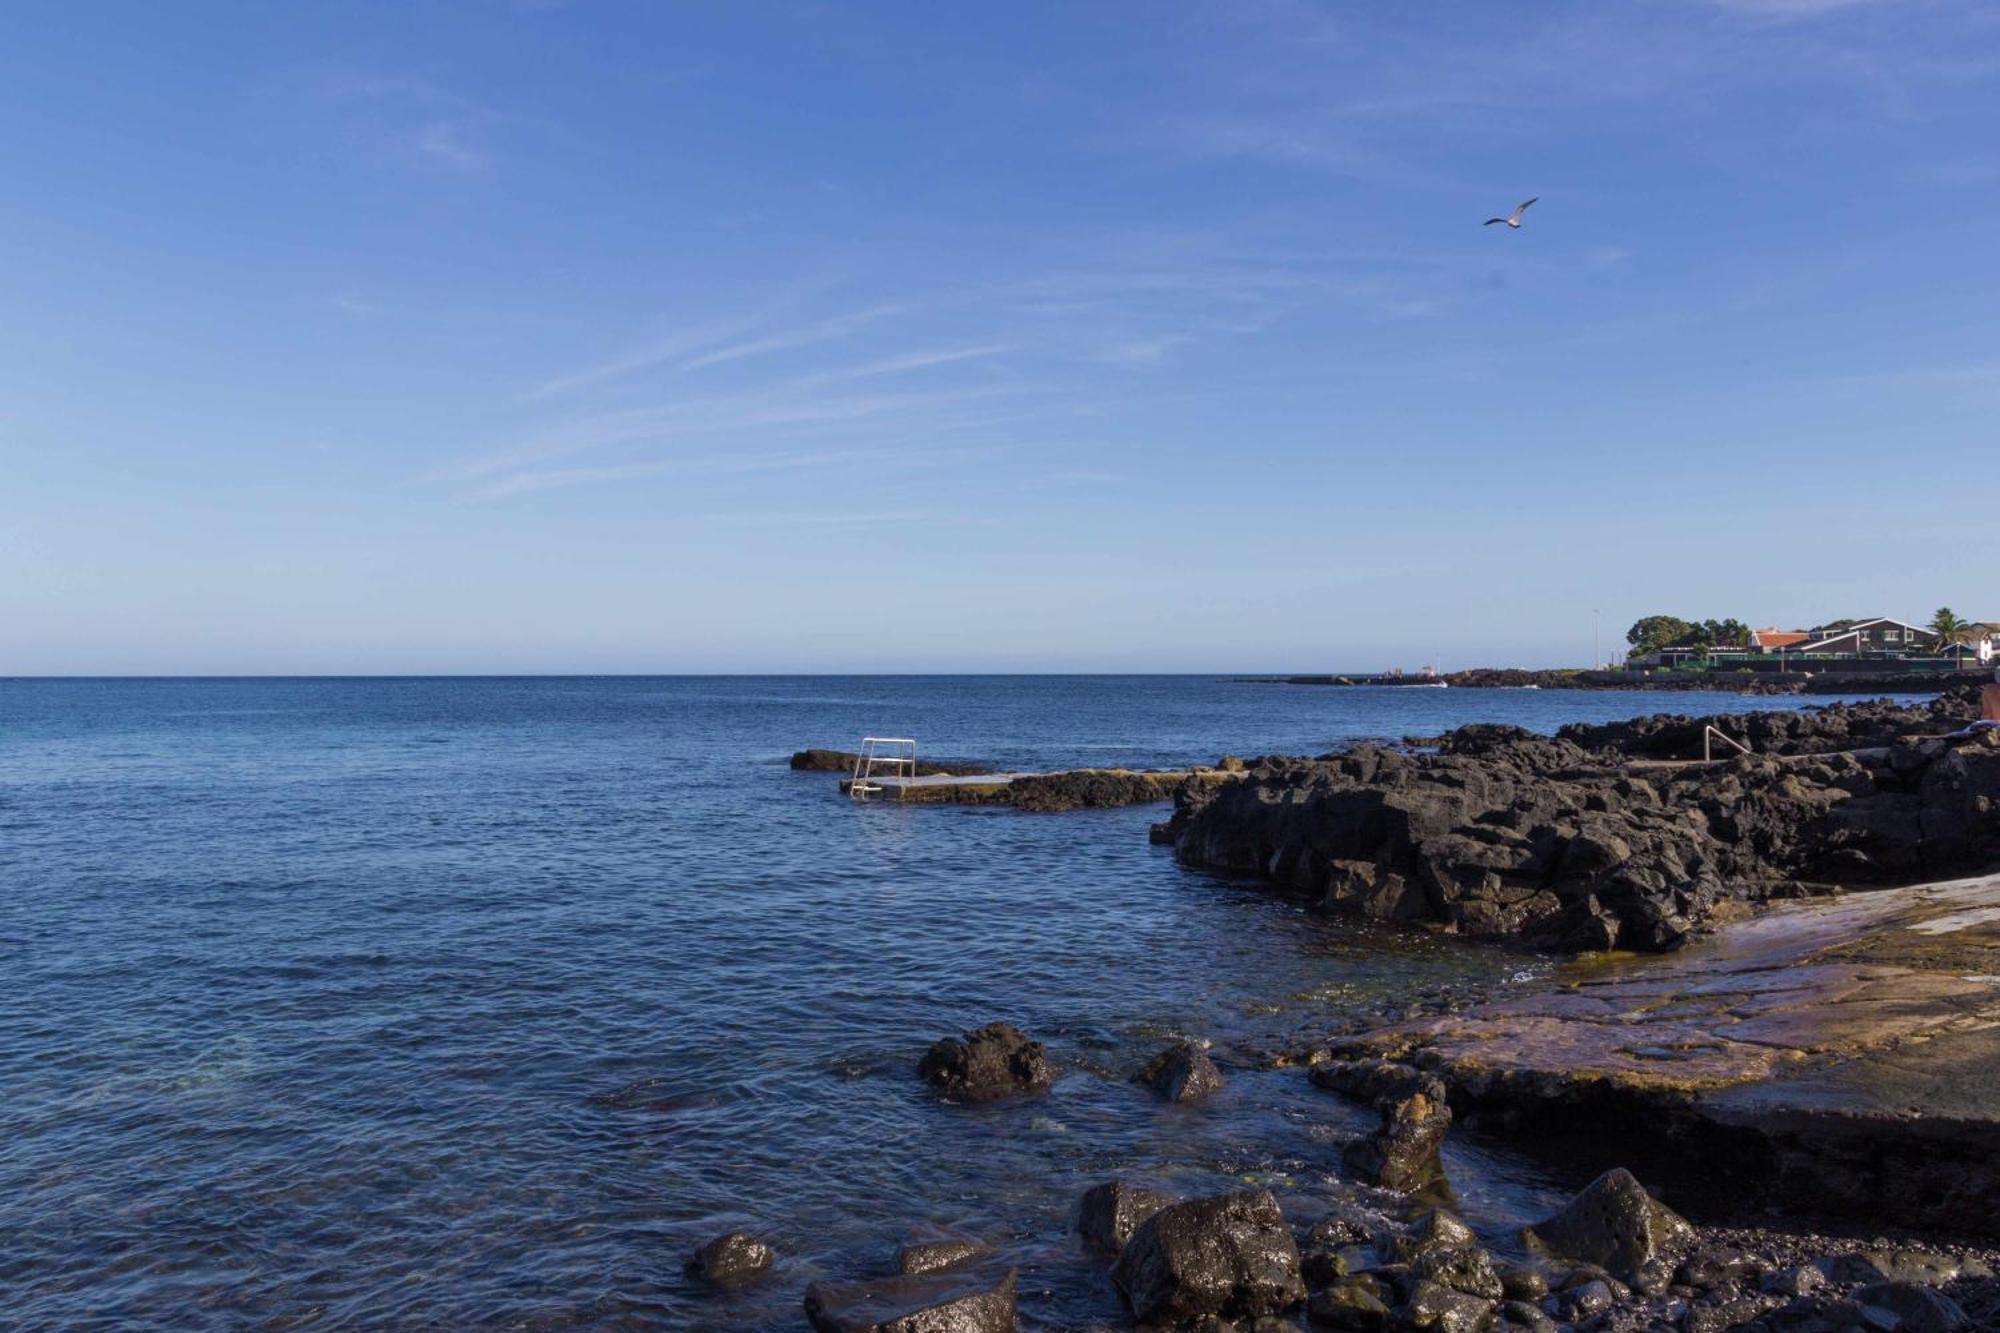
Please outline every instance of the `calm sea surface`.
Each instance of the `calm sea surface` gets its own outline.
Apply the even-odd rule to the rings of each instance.
[[[991,1238],[1021,1264],[1024,1324],[1071,1329],[1118,1317],[1111,1287],[1065,1236],[1076,1194],[1115,1173],[1189,1190],[1268,1182],[1307,1215],[1362,1115],[1290,1073],[1243,1073],[1208,1107],[1162,1108],[1125,1080],[1171,1034],[1213,1037],[1224,1055],[1391,994],[1536,976],[1545,960],[1318,921],[1265,892],[1181,869],[1145,836],[1160,807],[1056,815],[853,803],[784,760],[804,745],[850,748],[865,732],[916,736],[927,751],[1017,767],[1178,765],[1504,720],[1539,729],[1650,712],[1790,706],[1735,696],[1254,686],[1210,678],[732,678],[0,681],[0,1326],[26,1328],[439,1326],[797,1328],[806,1281],[881,1273],[908,1226],[947,1223]],[[1048,1098],[979,1110],[938,1104],[912,1074],[929,1040],[997,1017],[1045,1038],[1066,1072]],[[1450,1159],[1468,1218],[1495,1233],[1555,1198],[1558,1181],[1464,1141]],[[768,1285],[721,1299],[688,1285],[679,1266],[696,1243],[736,1225],[767,1235],[784,1257]]]

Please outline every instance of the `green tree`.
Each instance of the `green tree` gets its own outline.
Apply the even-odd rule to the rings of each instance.
[[[1719,620],[1709,619],[1700,623],[1705,647],[1740,648],[1749,646],[1751,631],[1747,625],[1733,618]]]
[[[1675,616],[1655,615],[1642,618],[1633,624],[1627,633],[1626,638],[1633,655],[1640,657],[1680,643],[1698,627]]]
[[[1939,637],[1939,651],[1956,648],[1962,661],[1963,653],[1972,626],[1960,618],[1948,607],[1941,607],[1935,612],[1928,629]]]

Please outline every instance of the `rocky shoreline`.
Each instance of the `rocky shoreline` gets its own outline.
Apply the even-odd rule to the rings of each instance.
[[[1339,1145],[1337,1170],[1315,1188],[1253,1189],[1182,1199],[1137,1181],[1106,1180],[1082,1195],[1074,1219],[1078,1261],[1098,1263],[1141,1329],[1482,1333],[1968,1333],[2000,1324],[2000,876],[1939,881],[2000,866],[2000,732],[1973,727],[1974,693],[1961,689],[1921,706],[1875,703],[1712,719],[1664,715],[1540,736],[1493,725],[1459,728],[1425,754],[1376,744],[1319,757],[1231,761],[1174,784],[1174,815],[1153,831],[1186,864],[1262,878],[1324,910],[1479,937],[1522,939],[1575,956],[1535,984],[1360,1016],[1255,1057],[1257,1065],[1373,1108],[1376,1125]],[[905,1238],[890,1272],[805,1289],[804,1315],[822,1333],[998,1333],[1019,1328],[1023,1256],[975,1237],[918,1231]],[[1505,1146],[1590,1180],[1566,1206],[1508,1238],[1480,1237],[1460,1221],[1441,1149],[1454,1133]],[[1061,1095],[1054,1061],[1028,1033],[1000,1022],[934,1043],[912,1070],[951,1107]],[[1133,1079],[1164,1103],[1197,1109],[1234,1075],[1199,1041],[1177,1041]],[[784,1265],[756,1236],[732,1232],[693,1256],[689,1272],[716,1287],[767,1280]],[[1704,760],[1713,727],[1754,752]],[[1159,794],[1152,782],[1104,794],[1104,804]],[[1046,809],[1100,803],[1055,786]]]
[[[1755,1021],[1789,1023],[1798,1065],[1782,1080],[1743,1062],[1740,1085],[1806,1085],[1843,1066],[1902,1067],[1912,1048],[1952,1051],[1966,1023],[2000,1020],[2000,1004],[1957,1007],[1932,984],[1952,975],[1880,962],[1860,970],[1904,978],[1903,995],[1934,1000],[1928,1019],[1843,989],[1824,971],[1863,956],[1894,958],[1916,937],[1959,936],[1941,956],[2000,958],[2000,878],[1868,895],[1853,912],[1810,904],[1721,932],[1700,960],[1693,951],[1631,963],[1637,974],[1596,979],[1586,967],[1534,996],[1544,1007],[1495,1000],[1440,1016],[1365,1027],[1272,1057],[1270,1066],[1377,1109],[1380,1126],[1346,1143],[1339,1174],[1319,1183],[1183,1197],[1130,1179],[1107,1179],[1082,1193],[1071,1219],[1075,1263],[1093,1265],[1122,1296],[1138,1329],[1242,1333],[1404,1333],[1723,1333],[1972,1333],[2000,1322],[2000,1212],[1993,1209],[1991,1138],[1960,1141],[1956,1157],[1928,1156],[1949,1140],[1922,1129],[1935,1108],[1905,1085],[1864,1133],[1887,1156],[1872,1189],[1909,1200],[1950,1196],[1966,1207],[1913,1220],[1867,1209],[1860,1227],[1830,1234],[1804,1225],[1826,1202],[1812,1195],[1794,1218],[1778,1217],[1780,1198],[1723,1201],[1708,1178],[1745,1158],[1662,1121],[1658,1112],[1689,1087],[1727,1082],[1710,1064],[1662,1077],[1642,1072],[1648,1048],[1697,1050],[1692,1025],[1739,1025],[1728,1043],[1747,1049]],[[879,1273],[804,1287],[805,1320],[822,1333],[1011,1333],[1022,1326],[1023,1286],[1050,1258],[970,1235],[918,1226]],[[1467,1133],[1567,1156],[1570,1173],[1599,1170],[1551,1125],[1593,1126],[1601,1156],[1639,1158],[1665,1144],[1639,1172],[1608,1165],[1565,1205],[1507,1237],[1481,1236],[1460,1220],[1440,1150],[1447,1133]],[[1004,1022],[934,1042],[912,1072],[932,1087],[942,1113],[1006,1100],[1060,1098],[1057,1066],[1040,1042]],[[1232,1076],[1196,1041],[1164,1049],[1133,1081],[1191,1115]],[[1664,1026],[1596,1049],[1626,1057],[1624,1068],[1594,1068],[1563,1041],[1518,1043],[1467,1028],[1550,1017],[1582,1024]],[[729,1232],[690,1257],[689,1276],[720,1291],[779,1278],[784,1258],[752,1233]],[[1839,1177],[1852,1155],[1812,1161],[1788,1128],[1769,1127],[1781,1174]],[[1774,976],[1791,999],[1747,1016],[1720,996],[1755,995]],[[1670,1015],[1693,995],[1717,997],[1698,1017]],[[1816,1105],[1821,1115],[1856,1114],[1852,1099]],[[1748,1213],[1759,1225],[1713,1225],[1702,1220]],[[1962,1180],[1984,1171],[1981,1199]],[[1518,1051],[1537,1051],[1542,1069],[1519,1062]],[[1538,1101],[1534,1117],[1510,1113]]]
[[[1470,688],[1633,690],[1676,692],[1735,692],[1756,695],[1844,695],[1940,693],[1990,680],[1989,672],[1967,672],[1720,671],[1709,673],[1678,671],[1488,668],[1475,668],[1432,677],[1404,675],[1313,675],[1241,678],[1241,683],[1313,686],[1437,687]]]
[[[1264,878],[1330,912],[1431,926],[1477,937],[1509,937],[1564,951],[1672,948],[1699,928],[1770,902],[1865,887],[1927,882],[2000,864],[2000,733],[1967,729],[1977,715],[1976,694],[1966,688],[1917,707],[1880,701],[1799,712],[1689,718],[1664,714],[1605,726],[1568,726],[1551,739],[1511,727],[1476,725],[1449,732],[1429,755],[1373,744],[1315,758],[1258,759],[1236,782],[1183,785],[1172,817],[1153,831],[1186,865]],[[1711,744],[1731,757],[1704,760]]]

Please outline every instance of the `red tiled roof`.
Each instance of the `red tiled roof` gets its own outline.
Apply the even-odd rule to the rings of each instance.
[[[1770,649],[1789,647],[1806,641],[1810,636],[1807,631],[1789,631],[1767,628],[1752,631],[1752,645],[1759,648]]]

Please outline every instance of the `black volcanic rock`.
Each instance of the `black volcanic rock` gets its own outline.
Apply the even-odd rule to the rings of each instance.
[[[1157,1055],[1134,1079],[1149,1087],[1164,1100],[1178,1102],[1197,1100],[1218,1090],[1225,1084],[1221,1071],[1200,1044],[1182,1041]]]
[[[976,1102],[1043,1092],[1052,1084],[1054,1075],[1043,1046],[1007,1023],[994,1023],[956,1038],[944,1038],[933,1044],[919,1064],[919,1073],[943,1094],[956,1100]]]
[[[1141,1323],[1179,1326],[1213,1315],[1235,1320],[1277,1315],[1306,1298],[1297,1245],[1275,1198],[1269,1191],[1244,1191],[1170,1205],[1149,1217],[1124,1247],[1112,1275]]]
[[[1402,1095],[1385,1097],[1377,1103],[1383,1122],[1371,1135],[1348,1146],[1343,1155],[1343,1165],[1353,1174],[1369,1184],[1400,1192],[1414,1192],[1443,1178],[1441,1148],[1452,1121],[1442,1082],[1426,1075],[1421,1085]]]
[[[1628,1170],[1614,1169],[1597,1178],[1555,1215],[1527,1229],[1530,1241],[1561,1257],[1596,1265],[1628,1283],[1649,1267],[1662,1266],[1669,1272],[1695,1241],[1695,1231],[1687,1221],[1652,1198]]]
[[[732,1232],[714,1239],[697,1251],[687,1264],[689,1274],[717,1286],[731,1288],[747,1285],[767,1273],[775,1263],[775,1254],[769,1245],[748,1233]]]
[[[1077,1224],[1077,1231],[1090,1246],[1115,1256],[1143,1223],[1160,1210],[1176,1201],[1173,1197],[1159,1191],[1133,1186],[1121,1181],[1111,1181],[1092,1187],[1082,1196]]]
[[[972,1268],[955,1268],[939,1273],[843,1284],[815,1283],[808,1288],[804,1300],[808,1320],[816,1333],[1014,1333],[1016,1327],[1016,1271],[995,1264]]]
[[[1717,719],[1649,718],[1542,737],[1504,727],[1476,726],[1443,736],[1438,754],[1412,755],[1372,744],[1318,759],[1263,759],[1236,781],[1180,787],[1172,820],[1154,831],[1187,864],[1263,876],[1331,911],[1386,921],[1435,923],[1472,936],[1511,936],[1563,950],[1671,948],[1733,900],[1753,903],[1852,885],[1912,883],[1973,874],[2000,863],[2000,735],[1947,740],[1972,714],[1971,693],[1959,691],[1918,707],[1878,703]],[[1699,764],[1701,727],[1713,721],[1758,751]]]

